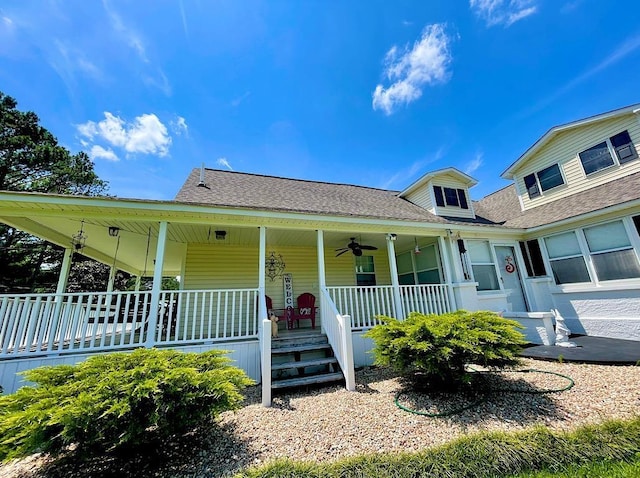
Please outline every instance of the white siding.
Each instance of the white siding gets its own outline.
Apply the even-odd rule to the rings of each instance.
[[[515,180],[520,193],[524,209],[529,209],[594,187],[625,176],[640,171],[640,160],[635,160],[620,166],[615,165],[586,177],[579,158],[578,153],[605,140],[614,135],[627,129],[636,148],[640,152],[640,123],[635,115],[629,115],[608,120],[559,133],[552,141],[543,147],[519,169],[515,173]],[[524,177],[557,163],[560,167],[566,184],[545,192],[533,199],[529,199],[524,183]]]
[[[427,182],[427,183],[423,185],[409,194],[405,196],[407,200],[435,214],[435,205],[432,201],[430,190],[431,186],[431,182]]]

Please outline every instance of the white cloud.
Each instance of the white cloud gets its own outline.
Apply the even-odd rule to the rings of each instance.
[[[416,41],[411,48],[407,46],[401,52],[396,45],[390,49],[385,56],[386,65],[384,74],[392,83],[386,88],[381,84],[377,85],[373,95],[372,105],[375,110],[379,109],[390,115],[399,105],[408,104],[416,100],[422,96],[422,90],[424,86],[446,82],[450,76],[449,66],[452,60],[449,49],[450,39],[447,35],[442,24],[433,24],[424,28],[420,39]]]
[[[106,149],[99,145],[92,145],[89,155],[92,160],[100,159],[104,159],[110,161],[119,161],[118,156],[110,149]]]
[[[472,175],[482,166],[483,162],[483,153],[477,153],[475,158],[470,161],[469,162],[465,167],[464,172],[468,175]]]
[[[537,4],[538,0],[470,0],[470,7],[474,14],[485,21],[488,27],[499,25],[503,25],[508,27],[516,22],[537,12],[538,8]]]
[[[110,6],[106,0],[103,0],[103,5],[110,19],[112,28],[117,32],[125,43],[136,52],[139,58],[145,63],[149,63],[144,43],[137,32],[125,25],[122,19]]]
[[[177,116],[176,120],[175,120],[170,123],[171,125],[172,131],[178,135],[182,135],[183,134],[187,135],[188,133],[188,126],[184,117],[178,116]]]
[[[218,166],[225,167],[232,171],[234,170],[226,158],[222,157],[223,158],[219,158],[216,163],[217,163]]]
[[[77,129],[80,134],[92,141],[99,140],[105,140],[109,145],[121,148],[130,153],[154,154],[160,156],[167,155],[172,141],[165,126],[155,114],[143,114],[135,118],[133,122],[127,123],[121,118],[109,112],[104,112],[105,119],[96,123],[91,121],[78,125]]]

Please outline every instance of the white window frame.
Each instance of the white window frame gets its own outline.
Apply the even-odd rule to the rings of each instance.
[[[467,248],[466,259],[468,263],[468,270],[472,281],[477,282],[473,269],[473,265],[483,266],[492,265],[496,276],[496,280],[498,285],[497,289],[478,290],[477,293],[482,295],[493,294],[504,291],[504,287],[502,283],[497,265],[497,259],[492,241],[485,239],[465,239],[465,245]],[[488,245],[492,263],[480,262],[474,262],[472,259],[467,246],[469,242],[484,242]]]
[[[354,256],[354,281],[356,286],[361,287],[373,287],[377,286],[377,281],[375,260],[373,255],[364,255],[360,256]],[[373,268],[373,272],[359,271],[357,263],[360,257],[371,257],[371,261]],[[369,275],[373,276],[374,280],[374,285],[362,285],[358,284],[358,275]]]
[[[549,276],[553,278],[553,270],[551,266],[552,261],[549,257],[545,239],[551,237],[569,232],[575,233],[582,254],[563,257],[560,259],[566,259],[578,257],[582,257],[585,262],[590,281],[586,282],[561,284],[554,283],[558,289],[565,291],[580,291],[585,290],[585,285],[589,291],[593,287],[617,289],[619,286],[640,285],[640,278],[634,278],[607,280],[603,281],[599,279],[591,255],[603,253],[629,249],[628,247],[614,248],[609,250],[592,253],[589,249],[584,230],[585,228],[612,223],[619,221],[623,223],[626,232],[631,245],[631,247],[640,263],[640,236],[636,230],[631,216],[625,216],[586,225],[581,227],[547,235],[541,236],[539,242],[543,256],[545,267],[549,272]]]

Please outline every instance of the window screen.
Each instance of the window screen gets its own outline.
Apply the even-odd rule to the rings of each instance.
[[[637,152],[628,132],[626,130],[610,138],[610,140],[618,158],[620,165],[638,158]]]
[[[530,199],[535,197],[540,196],[540,190],[539,190],[535,174],[531,174],[524,177],[525,186],[527,190]]]
[[[614,162],[609,151],[606,141],[589,148],[579,154],[584,170],[587,175],[606,168],[614,164]]]
[[[564,181],[561,173],[558,164],[555,164],[538,172],[537,174],[542,192],[564,184]]]
[[[444,197],[442,189],[440,186],[433,186],[435,199],[436,201],[437,206],[439,206],[444,207],[445,205]]]

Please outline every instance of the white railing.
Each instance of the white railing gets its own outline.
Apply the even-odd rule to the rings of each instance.
[[[256,301],[257,289],[182,291],[161,291],[158,311],[157,326],[151,341],[147,341],[149,317],[151,307],[151,292],[112,292],[45,294],[0,295],[0,359],[36,355],[48,355],[139,347],[150,343],[169,344],[217,341],[244,338],[257,337],[258,330]]]
[[[260,326],[258,331],[261,365],[262,406],[271,407],[271,364],[272,360],[271,339],[271,322],[268,316],[265,294],[262,288],[259,295],[258,310],[258,317],[260,321]]]
[[[158,318],[157,336],[154,341],[166,344],[197,342],[209,342],[251,338],[258,338],[258,289],[229,289],[227,290],[197,290],[165,291],[161,292],[160,299],[161,306]]]
[[[423,285],[412,285],[400,286],[400,293],[403,309],[405,316],[412,312],[419,312],[423,314],[441,314],[451,312],[451,307],[449,297],[449,285],[445,284],[425,284]]]
[[[327,287],[328,292],[337,309],[343,314],[352,316],[352,328],[371,328],[381,322],[375,318],[380,315],[396,317],[393,286],[348,286],[346,287]],[[399,290],[403,317],[397,317],[402,320],[411,312],[420,312],[426,314],[441,314],[451,311],[449,284],[424,284],[416,285],[400,286]]]
[[[320,295],[320,304],[323,327],[328,339],[329,343],[332,347],[336,358],[341,368],[345,378],[345,385],[347,390],[351,391],[355,391],[355,374],[353,354],[353,347],[351,327],[351,318],[347,315],[341,315],[334,304],[328,291],[321,288]]]
[[[380,323],[375,317],[381,315],[394,317],[395,304],[392,286],[369,286],[365,287],[357,286],[345,286],[343,287],[326,287],[329,295],[337,310],[346,315],[350,315],[353,328],[370,328]]]

